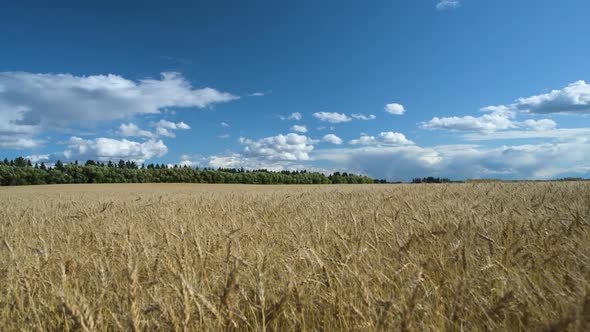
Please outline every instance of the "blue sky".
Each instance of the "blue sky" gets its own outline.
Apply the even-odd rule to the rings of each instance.
[[[392,1],[267,1],[165,2],[102,1],[91,5],[76,1],[32,2],[7,2],[0,5],[0,80],[0,156],[11,158],[22,155],[38,161],[132,159],[140,162],[177,163],[193,166],[350,171],[390,180],[407,180],[413,177],[433,175],[455,178],[520,178],[537,179],[590,175],[590,161],[590,45],[587,41],[589,2],[581,0],[457,1],[424,0]]]

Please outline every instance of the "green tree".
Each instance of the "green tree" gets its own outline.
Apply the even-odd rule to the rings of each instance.
[[[60,171],[63,171],[64,170],[64,166],[62,162],[59,160],[58,159],[55,165],[55,168]]]

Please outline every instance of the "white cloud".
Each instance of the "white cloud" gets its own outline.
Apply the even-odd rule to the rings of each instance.
[[[504,112],[496,111],[496,112],[478,117],[469,116],[457,117],[442,117],[444,118],[435,117],[429,121],[421,124],[422,129],[442,129],[456,131],[467,131],[486,132],[488,133],[500,130],[505,130],[518,127],[516,126],[518,125],[511,120],[514,116],[513,112]]]
[[[376,119],[376,116],[372,114],[368,114],[368,115],[356,113],[351,115],[352,118],[360,120],[372,120]]]
[[[296,161],[272,161],[248,157],[241,154],[234,153],[232,154],[208,156],[207,158],[203,158],[199,164],[203,166],[217,168],[243,168],[249,170],[264,169],[277,172],[277,171],[288,170],[294,171],[295,170],[305,170],[311,172],[318,172],[327,174],[332,172],[323,168],[315,167],[308,164],[301,164]]]
[[[558,139],[562,140],[567,139],[573,139],[577,137],[590,137],[590,128],[563,128],[561,129],[535,130],[516,130],[493,133],[475,133],[467,134],[462,137],[466,140],[471,141],[500,140],[528,139],[549,138]]]
[[[414,144],[412,141],[407,139],[403,134],[395,132],[381,132],[377,137],[373,136],[365,135],[361,135],[360,139],[351,140],[349,144],[356,145],[407,145]]]
[[[290,161],[271,161],[255,158],[248,157],[242,154],[236,153],[230,153],[223,155],[214,155],[206,157],[185,155],[181,156],[180,166],[197,167],[226,168],[242,168],[250,170],[261,169],[265,169],[273,171],[280,171],[286,169],[312,169],[308,166],[300,166],[292,164]]]
[[[231,126],[229,124],[225,122],[222,122],[220,123],[221,127],[225,127],[226,128]]]
[[[342,144],[343,140],[339,137],[333,134],[326,134],[322,139],[323,143],[324,142],[330,143],[338,145]]]
[[[6,149],[19,149],[36,148],[43,142],[32,137],[41,130],[40,126],[36,125],[20,124],[27,110],[26,108],[21,106],[13,108],[11,108],[6,105],[0,100],[0,147]],[[0,96],[2,93],[0,90]]]
[[[278,165],[268,164],[260,161],[256,159],[248,158],[240,154],[235,153],[221,156],[211,156],[205,159],[205,164],[209,167],[220,168],[240,168],[242,167],[246,169],[260,169],[264,168],[274,170],[280,170],[283,168]]]
[[[156,130],[156,135],[165,137],[174,138],[176,137],[175,133],[170,130],[167,129],[162,127],[157,127]]]
[[[510,105],[520,110],[539,114],[553,113],[590,113],[590,85],[581,80],[573,83],[560,90],[554,90],[548,93],[525,98],[519,98],[516,104]]]
[[[0,135],[31,135],[35,134],[39,131],[39,127],[35,125],[21,124],[22,121],[27,110],[25,107],[16,107],[12,109],[5,105],[4,106],[0,100]]]
[[[43,155],[30,155],[25,157],[25,159],[27,159],[31,161],[33,163],[35,163],[47,161],[50,159],[50,155],[46,154],[41,154]]]
[[[203,108],[213,104],[230,101],[239,97],[210,88],[194,89],[191,85],[181,74],[170,72],[162,73],[161,79],[147,79],[133,81],[118,75],[104,75],[76,76],[69,74],[38,74],[23,72],[0,72],[0,108],[4,114],[7,109],[12,115],[12,124],[19,125],[41,126],[47,128],[61,128],[69,124],[80,124],[119,119],[139,114],[159,113],[165,107],[192,107]]]
[[[513,114],[513,110],[514,111],[511,107],[504,105],[497,105],[493,106],[489,106],[481,108],[480,110],[484,112],[490,112],[502,114]]]
[[[407,138],[398,133],[388,132],[365,140],[366,145],[357,147],[314,150],[313,145],[318,142],[298,134],[279,135],[258,140],[240,139],[241,143],[246,145],[244,152],[198,158],[183,157],[183,164],[213,167],[243,167],[249,169],[263,168],[275,170],[290,169],[301,167],[310,169],[311,165],[303,165],[299,163],[312,160],[324,167],[368,175],[375,178],[384,178],[390,180],[410,180],[415,177],[438,176],[454,179],[477,178],[532,179],[543,179],[567,176],[587,176],[590,171],[590,164],[587,160],[590,153],[590,135],[575,138],[573,133],[555,142],[532,144],[489,147],[472,144],[441,145],[430,147],[422,147],[415,144],[397,144],[406,142]],[[545,131],[524,130],[532,134],[541,134]],[[495,135],[505,134],[510,132],[500,132]]]
[[[442,0],[437,3],[436,8],[438,10],[443,10],[457,8],[461,6],[461,1],[459,0]]]
[[[0,135],[0,148],[5,149],[15,149],[19,150],[26,149],[30,149],[39,147],[44,141],[39,140],[29,137],[18,137],[11,135]]]
[[[553,129],[557,126],[556,122],[550,119],[543,119],[537,120],[529,119],[521,123],[525,126],[533,130],[540,131],[545,131]]]
[[[352,120],[353,119],[349,117],[345,114],[333,112],[315,112],[317,113],[313,113],[313,116],[321,121],[332,123],[337,123],[348,122]]]
[[[307,133],[308,131],[308,129],[303,125],[293,125],[290,129],[293,131],[301,133]]]
[[[186,130],[190,129],[190,126],[183,122],[176,123],[162,119],[154,125],[157,127],[173,130],[178,130],[178,129],[182,130]]]
[[[183,122],[176,123],[162,119],[154,125],[156,129],[156,134],[159,136],[169,137],[173,138],[175,137],[174,130],[186,130],[190,129],[190,126]]]
[[[183,130],[187,130],[191,129],[191,127],[185,123],[183,122],[178,122],[180,123],[176,123],[177,129]]]
[[[184,166],[189,167],[198,167],[202,165],[198,162],[192,160],[186,159],[181,159],[180,163],[179,161],[179,166],[184,167]]]
[[[119,128],[118,133],[120,136],[129,137],[144,137],[151,138],[155,136],[154,134],[149,131],[140,129],[138,126],[133,123],[128,123],[130,124],[121,124]]]
[[[503,110],[518,111],[541,114],[559,113],[578,114],[586,114],[590,113],[590,85],[581,80],[570,84],[563,89],[553,90],[551,92],[524,98],[518,98],[515,103],[507,105],[493,106],[489,106],[481,110]]]
[[[47,129],[56,129],[63,132],[69,130],[68,125],[80,126],[93,125],[97,123],[127,118],[140,114],[150,114],[159,113],[169,107],[178,107],[182,108],[193,107],[202,108],[218,103],[234,100],[237,96],[210,88],[194,89],[189,82],[178,73],[166,72],[158,79],[146,79],[135,81],[116,75],[75,76],[70,74],[38,74],[23,72],[0,72],[0,147],[8,149],[25,149],[39,147],[42,142],[34,137]],[[129,127],[118,129],[132,136],[150,137],[146,131]],[[177,129],[187,129],[186,124],[179,123]],[[161,135],[174,135],[166,130],[161,130]]]
[[[312,155],[315,160],[329,161],[357,173],[367,174],[375,178],[385,178],[389,180],[409,180],[415,177],[432,176],[440,176],[454,179],[477,178],[540,179],[561,177],[566,173],[587,175],[590,170],[588,159],[590,152],[590,139],[586,137],[561,142],[495,147],[483,147],[476,145],[454,145],[427,147],[421,147],[416,145],[394,146],[372,146],[359,148],[318,150]]]
[[[155,140],[151,139],[143,143],[126,140],[128,139],[119,140],[107,138],[99,138],[88,140],[83,139],[79,137],[71,137],[67,143],[67,148],[63,153],[64,160],[86,160],[90,159],[102,161],[115,160],[123,159],[124,160],[132,160],[138,162],[142,162],[151,158],[164,156],[168,151],[166,145],[160,140]]]
[[[240,138],[239,142],[246,146],[244,150],[244,156],[251,157],[269,161],[287,161],[310,160],[309,154],[314,148],[313,144],[317,142],[303,135],[299,135],[294,133],[290,133],[286,135],[280,134],[276,136],[268,137],[262,139],[254,140],[244,138]]]
[[[298,112],[293,112],[295,113],[291,113],[288,117],[283,116],[279,116],[281,120],[293,120],[298,121],[302,119],[303,118],[302,114]]]
[[[174,138],[176,134],[172,131],[179,130],[186,130],[190,129],[190,126],[183,122],[174,123],[163,119],[151,125],[155,128],[155,133],[145,130],[140,129],[136,124],[132,123],[125,124],[121,124],[117,133],[118,135],[126,137],[136,137],[155,138],[159,136]]]
[[[331,126],[327,127],[325,126],[321,126],[316,128],[318,131],[322,131],[327,130],[333,131],[335,130],[335,126]]]
[[[252,93],[248,96],[259,97],[263,96],[266,94],[263,92],[255,92],[253,93]]]
[[[390,104],[386,104],[384,110],[388,113],[396,115],[403,115],[406,111],[406,110],[403,105],[396,103],[392,103]]]

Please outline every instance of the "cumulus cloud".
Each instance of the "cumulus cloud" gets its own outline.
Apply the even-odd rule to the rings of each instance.
[[[190,129],[190,126],[183,122],[176,123],[161,119],[163,120],[161,120],[155,124],[156,134],[159,136],[174,138],[176,134],[172,131],[179,130],[186,130]]]
[[[511,106],[524,111],[543,114],[552,113],[590,113],[590,85],[581,80],[571,84],[560,90],[554,90],[548,93],[524,98],[519,98],[515,104]]]
[[[315,112],[317,113],[313,113],[313,116],[321,121],[332,123],[337,123],[348,122],[352,120],[352,118],[351,118],[345,114],[341,113],[331,112]]]
[[[537,120],[530,119],[526,120],[522,123],[524,126],[537,131],[545,131],[553,129],[557,126],[556,122],[550,119],[543,119]]]
[[[369,115],[354,113],[356,114],[351,114],[351,117],[358,120],[372,120],[376,119],[376,116],[372,114],[367,114]]]
[[[412,141],[407,139],[403,134],[395,132],[381,132],[377,137],[373,136],[365,135],[361,135],[359,139],[351,140],[349,144],[356,145],[407,145],[414,144]]]
[[[590,128],[563,128],[561,129],[535,130],[514,130],[499,132],[491,134],[477,133],[472,133],[464,135],[463,138],[468,141],[504,140],[527,139],[532,139],[549,138],[562,140],[573,139],[579,137],[590,137]]]
[[[308,150],[309,157],[316,162],[320,162],[329,168],[363,174],[376,178],[384,178],[392,181],[399,180],[408,181],[416,177],[437,176],[455,179],[478,178],[531,179],[547,179],[568,176],[586,176],[590,171],[590,163],[586,160],[590,152],[590,138],[586,136],[548,143],[517,145],[507,145],[496,147],[489,147],[473,144],[460,144],[423,147],[415,144],[403,145],[366,145],[361,147]],[[275,170],[303,168],[310,169],[311,165],[301,165],[299,160],[286,160],[262,157],[256,154],[238,153],[190,158],[184,155],[183,164],[191,166],[225,167],[253,169],[262,168]]]
[[[39,74],[24,72],[0,72],[0,109],[5,109],[19,116],[11,121],[17,125],[40,125],[46,127],[62,127],[67,124],[106,121],[124,118],[138,114],[159,113],[161,109],[168,107],[192,107],[203,108],[213,104],[230,101],[239,97],[210,88],[194,89],[188,81],[179,73],[169,72],[162,73],[160,79],[147,79],[133,81],[118,75],[104,75],[76,76],[69,74]]]
[[[26,149],[30,149],[40,147],[43,141],[28,137],[19,137],[11,135],[0,135],[0,148],[5,149],[15,149],[19,150]]]
[[[388,113],[396,115],[403,115],[406,111],[406,110],[403,105],[396,103],[392,103],[390,104],[386,104],[384,110]]]
[[[590,113],[590,85],[581,80],[568,85],[562,89],[553,90],[548,93],[522,98],[518,98],[515,103],[507,105],[489,106],[482,110],[502,110],[519,111],[540,114],[560,113],[577,114],[586,114]]]
[[[160,79],[145,79],[137,81],[130,80],[118,75],[103,75],[77,76],[69,74],[39,74],[24,72],[0,72],[0,147],[14,149],[36,148],[43,142],[33,137],[48,129],[67,130],[69,125],[82,125],[127,118],[140,114],[154,114],[170,107],[186,108],[190,107],[203,108],[218,103],[226,102],[239,98],[229,93],[219,91],[209,87],[196,89],[179,73],[169,72],[162,73]],[[130,127],[123,130],[141,137],[149,137],[147,132]]]
[[[179,130],[186,130],[190,129],[190,126],[183,122],[176,123],[162,119],[156,123],[152,124],[155,129],[155,133],[145,130],[140,129],[136,124],[132,123],[125,124],[121,124],[117,133],[118,135],[126,137],[137,137],[154,138],[160,136],[174,138],[176,134],[172,131]]]
[[[505,130],[518,127],[512,120],[514,113],[512,112],[497,111],[490,114],[486,114],[479,117],[468,116],[458,117],[435,117],[429,121],[421,124],[422,129],[441,129],[457,131],[494,132],[500,130]]]
[[[279,161],[270,161],[247,157],[238,153],[232,153],[234,154],[220,155],[216,155],[210,156],[204,159],[203,162],[207,167],[220,168],[243,168],[252,170],[255,169],[267,169],[273,171],[279,171],[284,169],[289,164]]]
[[[590,163],[586,160],[590,153],[590,128],[572,129],[526,130],[496,132],[492,135],[478,132],[467,135],[479,135],[484,140],[491,136],[528,133],[533,136],[557,138],[555,142],[547,142],[536,144],[493,146],[485,146],[474,144],[459,144],[422,147],[408,140],[403,134],[392,132],[385,132],[375,136],[364,135],[353,141],[353,148],[314,149],[314,145],[318,142],[305,136],[296,134],[280,135],[254,140],[241,138],[240,142],[245,146],[243,153],[234,153],[182,160],[185,165],[215,167],[244,167],[249,169],[264,168],[276,170],[296,168],[303,163],[313,161],[314,165],[353,172],[390,180],[410,180],[415,177],[438,176],[455,179],[476,178],[533,179],[544,179],[575,175],[586,176],[590,170]],[[337,144],[343,141],[337,136],[325,135],[322,141]]]
[[[221,127],[225,127],[226,128],[231,126],[229,124],[225,122],[222,122],[220,123]]]
[[[291,161],[310,160],[309,154],[314,148],[315,141],[306,136],[293,133],[285,135],[280,134],[276,136],[268,137],[257,140],[253,140],[240,137],[239,142],[245,146],[243,155],[269,161]]]
[[[205,160],[208,167],[223,168],[237,168],[244,167],[249,164],[247,159],[239,154],[236,153],[223,156],[210,156]],[[259,164],[255,164],[254,168],[258,168]],[[248,166],[252,166],[251,164]]]
[[[385,178],[389,180],[409,180],[415,177],[431,176],[440,176],[454,179],[475,178],[541,179],[560,177],[566,174],[587,174],[590,169],[587,156],[590,155],[590,138],[584,137],[559,142],[495,147],[484,147],[476,145],[454,145],[427,147],[421,147],[416,145],[394,146],[372,146],[348,149],[326,149],[315,152],[313,156],[315,160],[329,161],[345,167],[351,171],[366,174],[376,178]]]
[[[459,0],[442,0],[437,3],[436,8],[438,10],[444,10],[457,8],[461,6],[461,1]]]
[[[176,123],[176,129],[184,130],[188,130],[191,129],[190,126],[183,122],[178,122],[180,123]]]
[[[127,123],[129,124],[121,124],[117,133],[121,136],[128,137],[144,137],[151,138],[156,136],[151,132],[146,130],[144,130],[140,129],[136,124],[132,123]]]
[[[303,125],[293,125],[290,129],[293,131],[301,133],[307,133],[308,131],[308,129]]]
[[[516,104],[512,105],[504,105],[488,106],[481,109],[481,111],[490,113],[477,117],[472,116],[452,117],[435,117],[429,121],[421,123],[421,128],[426,129],[440,129],[456,131],[478,132],[486,135],[490,138],[496,137],[495,133],[512,129],[520,128],[538,131],[548,131],[557,128],[557,123],[550,119],[528,119],[521,122],[514,120],[519,113]],[[531,135],[525,133],[522,137]]]
[[[280,116],[280,119],[283,120],[293,120],[298,121],[302,119],[303,118],[302,114],[298,112],[293,112],[295,113],[292,113],[288,116],[287,117],[283,116]]]
[[[507,114],[514,115],[514,111],[511,107],[504,105],[492,105],[494,106],[489,106],[481,108],[480,110],[484,112],[491,112],[501,114]]]
[[[491,113],[477,117],[471,116],[455,117],[436,117],[420,125],[424,129],[438,129],[471,132],[462,136],[467,140],[522,139],[541,138],[552,138],[561,139],[572,138],[576,135],[586,134],[587,128],[556,129],[557,123],[551,119],[528,119],[520,122],[515,120],[516,116],[523,113],[536,114],[566,113],[571,114],[587,114],[590,110],[590,85],[581,80],[559,90],[553,90],[548,93],[518,99],[514,104],[487,106],[480,110]]]
[[[151,158],[164,156],[168,151],[166,145],[160,140],[149,140],[143,143],[126,140],[128,139],[119,140],[108,138],[99,138],[86,140],[75,136],[70,138],[67,144],[67,148],[63,153],[64,160],[87,160],[89,159],[103,161],[124,159],[122,160],[132,160],[138,162],[142,162]]]
[[[32,135],[38,132],[40,128],[38,126],[27,124],[23,124],[22,122],[27,109],[23,107],[16,107],[12,109],[2,103],[0,99],[0,135]]]
[[[339,145],[343,143],[343,140],[339,137],[333,134],[326,134],[322,139],[323,142]]]
[[[286,169],[303,169],[312,170],[314,167],[295,164],[291,161],[271,161],[257,158],[249,157],[239,153],[227,153],[229,154],[206,156],[208,157],[185,155],[181,156],[180,166],[195,167],[226,168],[242,168],[250,170],[261,169],[265,169],[273,171],[280,171]]]
[[[35,134],[39,133],[41,129],[39,125],[20,124],[26,111],[26,108],[20,107],[11,108],[4,104],[0,101],[0,147],[7,149],[20,149],[35,148],[41,145],[42,141],[33,138]],[[0,90],[0,96],[2,93],[1,88]]]
[[[44,154],[40,155],[30,155],[25,157],[25,159],[27,159],[31,161],[33,163],[35,163],[47,161],[50,159],[50,155],[48,154]]]

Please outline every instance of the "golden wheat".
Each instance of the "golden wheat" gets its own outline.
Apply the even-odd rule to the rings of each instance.
[[[61,331],[163,330],[327,331],[336,330],[356,331],[389,330],[417,331],[494,330],[561,330],[582,331],[590,329],[590,183],[489,183],[425,185],[288,186],[198,185],[89,185],[0,188],[0,329],[4,331],[38,330]]]

